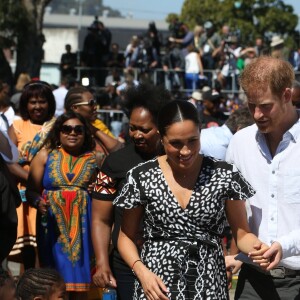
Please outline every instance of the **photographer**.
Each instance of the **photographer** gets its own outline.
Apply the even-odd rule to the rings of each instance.
[[[225,83],[224,84],[224,88],[227,90],[235,91],[239,89],[238,84],[238,76],[240,72],[238,68],[237,67],[237,61],[241,54],[242,47],[238,46],[238,37],[235,35],[230,35],[226,40],[222,42],[223,46],[223,52],[225,56],[225,62],[222,68],[221,73]]]
[[[209,73],[205,74],[207,76],[209,83],[210,86],[211,84],[212,75],[211,71],[215,69],[218,58],[218,56],[221,50],[221,38],[219,34],[215,31],[215,28],[212,22],[208,21],[203,24],[205,25],[204,26],[205,32],[201,35],[199,45],[200,43],[200,48],[201,58],[203,63],[203,67],[205,70],[209,70]]]
[[[179,18],[174,18],[171,22],[169,26],[169,30],[171,34],[171,37],[179,39],[183,38],[184,34],[180,31],[181,25],[184,24],[177,19]]]
[[[189,28],[186,24],[182,23],[178,29],[175,29],[179,31],[176,33],[175,34],[180,36],[180,38],[174,37],[173,36],[169,37],[169,42],[174,42],[180,45],[181,46],[183,55],[186,56],[188,53],[187,47],[192,43],[193,43],[194,38],[194,34],[193,32],[189,30]]]
[[[164,71],[165,77],[165,87],[169,90],[177,90],[182,86],[184,67],[185,69],[185,60],[183,55],[177,43],[173,42],[169,42],[167,46],[166,53],[163,57],[162,60],[162,66]]]
[[[136,62],[135,67],[139,67],[141,71],[147,71],[155,69],[153,68],[158,68],[160,64],[160,59],[157,52],[156,48],[153,47],[149,38],[146,37],[142,38],[140,44],[136,53],[137,57],[136,58]]]

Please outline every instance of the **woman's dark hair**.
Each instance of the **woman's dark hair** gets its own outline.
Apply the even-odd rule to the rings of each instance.
[[[65,283],[60,274],[54,269],[37,269],[39,268],[33,269],[33,268],[25,271],[19,280],[17,284],[17,295],[20,299],[25,300],[31,300],[35,297],[40,296],[49,296],[52,294],[56,287],[58,287]]]
[[[52,129],[49,132],[48,136],[45,141],[44,144],[48,149],[56,149],[60,140],[60,133],[62,125],[67,121],[71,119],[77,119],[84,125],[85,131],[85,141],[82,148],[82,153],[94,150],[95,146],[95,142],[91,131],[90,126],[86,119],[76,112],[70,111],[59,116],[53,125]]]
[[[166,135],[166,131],[172,124],[183,121],[188,120],[193,122],[200,128],[201,122],[197,110],[194,105],[187,101],[181,100],[174,100],[165,105],[160,111],[158,117],[158,129],[162,137]]]
[[[31,98],[41,98],[47,100],[48,104],[48,117],[46,121],[50,120],[54,115],[56,107],[56,104],[54,96],[52,92],[51,86],[47,83],[42,81],[34,81],[29,83],[24,86],[22,94],[21,93],[19,108],[20,114],[23,120],[27,120],[30,118],[29,115],[28,111],[27,106],[28,103]]]
[[[82,94],[87,92],[91,92],[90,90],[82,86],[78,87],[76,87],[69,89],[69,90],[65,97],[65,101],[64,105],[65,109],[67,112],[72,110],[72,107],[73,105],[82,101]]]
[[[171,93],[162,86],[156,86],[147,83],[143,83],[138,85],[137,87],[133,87],[128,89],[125,94],[125,105],[128,111],[129,118],[134,109],[141,107],[147,109],[151,113],[152,117],[152,121],[157,125],[157,119],[159,111],[166,104],[171,101]]]

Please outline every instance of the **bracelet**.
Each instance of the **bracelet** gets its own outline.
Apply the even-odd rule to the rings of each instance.
[[[138,259],[135,261],[134,262],[132,265],[131,269],[134,274],[135,274],[133,269],[135,265],[137,262],[142,262],[140,261],[142,260]]]

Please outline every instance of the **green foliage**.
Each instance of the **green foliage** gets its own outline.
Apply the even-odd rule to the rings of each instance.
[[[179,15],[174,13],[170,13],[170,15],[169,13],[166,19],[166,22],[170,24],[174,22],[175,20],[179,19]]]
[[[251,44],[254,40],[256,36],[263,36],[267,38],[272,35],[277,34],[286,37],[292,38],[298,36],[295,30],[298,22],[298,16],[294,14],[293,7],[285,4],[283,0],[242,0],[238,1],[232,0],[185,0],[181,12],[179,19],[189,25],[191,29],[196,25],[203,25],[207,20],[212,21],[216,28],[220,28],[225,24],[229,25],[233,31],[238,30],[240,31],[241,42],[245,45]],[[167,21],[170,19],[167,16]]]
[[[0,29],[2,40],[1,38],[2,43],[0,47],[6,47],[14,44],[14,41],[18,34],[28,27],[30,23],[27,13],[24,7],[20,1],[14,1],[14,2],[7,0],[0,0]]]

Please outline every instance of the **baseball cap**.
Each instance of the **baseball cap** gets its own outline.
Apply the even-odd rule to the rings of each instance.
[[[191,98],[196,99],[194,100],[201,101],[202,99],[202,94],[200,92],[196,91],[194,91],[191,96]]]
[[[220,100],[222,98],[221,94],[215,91],[213,91],[209,90],[209,91],[204,92],[202,96],[203,100],[208,100],[213,102],[216,101]]]

